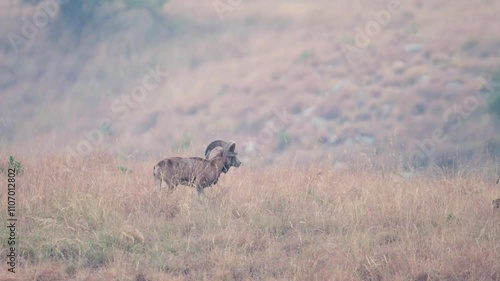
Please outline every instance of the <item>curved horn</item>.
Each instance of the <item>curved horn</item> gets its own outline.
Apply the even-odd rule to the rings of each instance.
[[[225,147],[227,144],[227,142],[220,140],[216,140],[214,141],[208,145],[205,151],[205,155],[206,159],[208,159],[210,154],[213,149],[217,147],[221,147],[225,149]]]

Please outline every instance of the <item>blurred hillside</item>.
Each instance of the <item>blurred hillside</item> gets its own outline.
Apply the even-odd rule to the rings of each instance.
[[[38,154],[56,151],[86,154],[98,149],[136,157],[201,154],[206,144],[217,138],[235,140],[243,161],[263,164],[308,160],[331,159],[332,164],[351,160],[368,162],[382,160],[394,164],[406,155],[418,166],[427,166],[431,159],[442,165],[451,165],[455,157],[467,159],[481,154],[500,155],[499,119],[488,111],[488,102],[499,92],[495,83],[500,64],[500,38],[495,36],[500,28],[500,2],[491,0],[444,3],[440,1],[395,1],[280,1],[271,3],[262,0],[224,1],[150,1],[157,6],[142,6],[134,1],[105,1],[97,9],[87,4],[73,8],[73,1],[59,5],[53,15],[40,3],[6,1],[1,4],[0,31],[0,137],[2,149]],[[43,14],[47,15],[47,24],[31,31],[26,21],[43,21]],[[13,34],[23,37],[24,32],[31,33],[30,38],[13,47]],[[493,83],[484,83],[490,77],[495,77]]]

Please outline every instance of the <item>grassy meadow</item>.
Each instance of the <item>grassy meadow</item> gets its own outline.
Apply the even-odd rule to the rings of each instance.
[[[499,198],[500,154],[500,1],[378,0],[342,1],[321,0],[269,1],[124,0],[108,1],[8,0],[0,4],[0,266],[0,281],[115,280],[340,280],[380,281],[471,280],[500,281],[500,210],[492,207],[492,200]],[[201,198],[193,188],[180,186],[172,193],[154,191],[152,166],[166,156],[201,156],[208,142],[218,139],[235,141],[242,165],[221,176],[217,185],[207,189]],[[11,153],[25,170],[16,177],[17,274],[8,273],[8,180],[6,171]],[[11,35],[24,35],[30,28],[26,21],[43,20],[44,14],[49,20],[14,49]],[[401,2],[402,9],[381,22],[380,17],[392,2]],[[67,168],[65,154],[90,153]],[[221,18],[213,3],[232,3],[233,7]],[[43,10],[43,3],[62,2],[56,15]],[[413,165],[426,171],[411,174],[396,167]],[[349,60],[345,45],[357,50],[354,60]],[[357,44],[362,33],[370,34],[366,44]],[[127,155],[136,160],[125,162],[114,154]],[[427,157],[415,157],[420,150]]]
[[[74,167],[66,168],[64,158],[57,155],[23,160],[24,173],[16,177],[18,263],[17,274],[9,274],[6,269],[6,227],[1,228],[2,243],[0,280],[283,280],[500,280],[500,211],[492,208],[491,201],[500,196],[500,189],[495,187],[496,166],[492,163],[451,173],[434,171],[426,175],[403,177],[395,171],[382,170],[365,172],[348,169],[333,169],[319,165],[259,168],[241,166],[222,176],[218,184],[206,190],[204,197],[198,197],[194,188],[180,186],[171,194],[154,192],[152,173],[153,160],[123,166],[109,154],[99,152],[82,159]],[[4,225],[7,208],[6,188],[1,188],[0,196],[0,216]],[[0,180],[6,187],[7,177],[3,171]]]

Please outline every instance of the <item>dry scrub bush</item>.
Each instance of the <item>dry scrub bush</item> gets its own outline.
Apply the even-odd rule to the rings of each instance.
[[[217,186],[207,189],[204,197],[199,198],[193,188],[180,186],[171,194],[154,192],[151,161],[128,165],[131,173],[123,173],[117,167],[117,161],[105,153],[95,153],[83,159],[75,167],[65,170],[63,158],[56,155],[40,159],[21,159],[26,167],[25,174],[17,178],[18,247],[20,280],[44,280],[52,276],[69,280],[462,280],[500,280],[500,213],[493,211],[490,204],[492,195],[486,184],[491,179],[474,175],[402,178],[395,173],[385,172],[381,174],[333,170],[327,167],[315,166],[257,169],[239,169],[223,176]],[[6,194],[3,188],[0,194],[0,209],[6,210]],[[0,260],[5,266],[5,250]],[[6,230],[2,227],[1,235],[6,238]],[[7,182],[3,173],[0,182]],[[7,272],[3,267],[0,277]]]

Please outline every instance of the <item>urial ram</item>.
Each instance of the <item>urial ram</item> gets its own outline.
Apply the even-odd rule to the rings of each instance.
[[[227,142],[220,140],[216,140],[209,144],[205,152],[205,159],[198,157],[189,157],[185,158],[179,157],[173,157],[164,159],[154,166],[153,173],[155,180],[156,188],[159,192],[164,181],[171,192],[177,185],[195,186],[199,194],[203,193],[203,189],[216,184],[222,172],[227,173],[231,166],[238,167],[242,164],[236,156],[235,142]],[[223,148],[215,156],[209,159],[210,153],[217,147]]]

